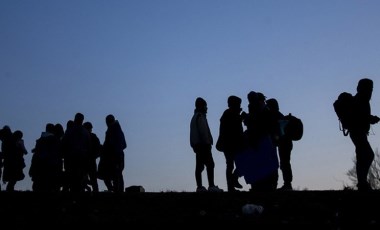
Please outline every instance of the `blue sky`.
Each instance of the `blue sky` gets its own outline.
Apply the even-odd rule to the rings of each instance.
[[[103,143],[106,129],[105,116],[111,113],[118,119],[126,135],[127,143],[124,174],[126,186],[141,185],[148,191],[194,191],[196,187],[194,175],[195,157],[189,143],[189,126],[196,97],[201,96],[208,102],[208,119],[213,137],[217,140],[220,117],[227,106],[227,96],[236,95],[243,99],[243,109],[247,111],[246,94],[252,90],[277,99],[284,114],[291,113],[301,118],[305,127],[303,139],[295,143],[291,161],[294,177],[293,188],[314,190],[342,189],[345,183],[350,183],[345,173],[353,167],[354,147],[349,138],[342,135],[332,104],[341,90],[355,93],[357,81],[364,76],[374,79],[374,91],[371,103],[373,114],[380,115],[380,2],[375,0],[313,0],[309,1],[251,0],[244,1],[208,0],[127,0],[123,1],[87,0],[38,0],[34,1],[2,0],[0,4],[0,126],[8,125],[13,129],[23,131],[27,149],[25,175],[29,170],[32,148],[48,122],[65,124],[77,112],[83,112],[85,120],[93,123],[94,131]],[[215,183],[226,190],[224,155],[213,148],[215,167]],[[369,139],[375,151],[380,145],[379,124],[373,125]],[[16,184],[16,190],[31,190],[31,183],[28,176]],[[279,187],[283,183],[280,172]],[[207,180],[204,173],[204,183],[207,187]],[[103,182],[99,181],[100,187],[104,188]]]

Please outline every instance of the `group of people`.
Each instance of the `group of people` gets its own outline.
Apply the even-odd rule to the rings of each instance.
[[[97,180],[99,179],[103,180],[108,191],[115,192],[124,192],[124,180],[123,176],[124,164],[124,151],[127,147],[125,136],[118,121],[112,114],[107,115],[105,120],[107,127],[103,144],[102,145],[96,134],[92,132],[92,123],[88,121],[84,122],[84,115],[81,113],[76,113],[74,119],[67,122],[65,131],[61,124],[47,123],[44,130],[36,141],[35,146],[32,150],[33,155],[28,173],[32,181],[32,190],[38,192],[52,192],[65,191],[76,192],[89,191],[98,192],[99,188]],[[6,191],[14,191],[15,183],[26,178],[23,169],[25,168],[24,155],[28,153],[23,143],[22,132],[18,130],[12,133],[10,126],[5,126],[0,130],[1,150],[1,162],[3,165],[2,181],[7,184]]]
[[[74,192],[89,191],[99,192],[97,179],[103,180],[109,192],[124,192],[124,151],[127,147],[125,136],[118,121],[110,113],[105,119],[107,127],[103,144],[93,132],[91,121],[84,122],[84,114],[76,113],[74,119],[67,122],[65,131],[61,124],[48,123],[32,150],[33,155],[30,168],[28,173],[33,183],[32,187],[33,191],[70,191]],[[248,106],[248,112],[244,112],[241,107],[242,99],[234,95],[229,96],[227,100],[227,108],[220,117],[219,135],[215,146],[217,150],[224,153],[226,164],[226,179],[228,192],[235,192],[244,187],[239,182],[239,178],[244,177],[246,184],[250,185],[252,191],[270,191],[278,189],[278,169],[282,171],[283,185],[279,189],[284,190],[293,190],[292,183],[293,177],[291,163],[291,154],[293,147],[293,139],[287,134],[286,129],[288,122],[280,110],[278,101],[274,98],[267,99],[263,93],[251,91],[247,94]],[[359,79],[353,105],[352,124],[349,129],[349,135],[355,147],[356,159],[357,187],[359,191],[371,191],[372,187],[368,180],[368,174],[374,158],[374,152],[368,140],[370,126],[379,122],[380,118],[371,114],[370,102],[373,90],[373,81],[367,78]],[[214,182],[214,169],[215,165],[212,153],[213,139],[206,116],[208,109],[206,99],[199,97],[195,101],[195,108],[190,124],[190,144],[195,154],[195,179],[197,187],[196,192],[223,192]],[[18,130],[13,132],[9,126],[4,126],[0,131],[1,150],[0,155],[0,177],[6,185],[6,191],[14,191],[17,182],[25,178],[24,170],[25,166],[24,155],[28,154],[24,144],[22,131]],[[202,175],[205,168],[207,173],[208,187],[203,186]]]
[[[241,107],[242,99],[234,95],[229,96],[227,100],[228,107],[223,113],[220,119],[219,134],[216,144],[216,149],[224,154],[226,162],[226,179],[228,192],[235,192],[244,187],[239,182],[239,177],[244,177],[246,183],[250,185],[252,190],[273,190],[277,188],[278,172],[278,167],[280,167],[283,174],[284,184],[280,189],[287,190],[292,190],[292,182],[293,176],[290,162],[290,158],[293,145],[292,139],[283,132],[283,126],[284,116],[279,109],[278,101],[273,98],[267,100],[263,93],[251,91],[247,96],[248,102],[248,113],[244,112]],[[190,144],[195,154],[196,161],[195,172],[195,176],[197,187],[196,192],[202,192],[209,191],[213,192],[222,190],[214,184],[214,170],[215,164],[212,155],[212,151],[213,139],[208,124],[206,116],[207,110],[207,103],[203,98],[198,97],[195,102],[195,109],[190,125]],[[206,168],[209,187],[206,189],[202,183],[202,171]],[[277,157],[277,147],[279,151],[280,163]]]
[[[226,164],[226,176],[227,188],[229,192],[235,192],[242,187],[238,178],[243,177],[246,183],[251,186],[250,191],[293,190],[292,184],[293,178],[291,163],[291,154],[293,147],[293,139],[285,132],[288,122],[285,117],[280,111],[279,102],[274,98],[266,99],[263,93],[251,91],[247,94],[248,104],[248,113],[242,111],[241,105],[242,99],[234,95],[229,96],[227,100],[228,107],[223,113],[220,119],[219,135],[215,145],[217,150],[224,153]],[[378,123],[380,118],[371,114],[370,102],[373,89],[373,81],[367,78],[359,79],[353,105],[353,124],[349,131],[350,137],[355,147],[356,157],[357,187],[359,191],[373,190],[368,180],[369,170],[374,159],[374,153],[368,139],[370,125]],[[196,192],[203,192],[207,191],[216,192],[223,191],[214,182],[214,169],[215,165],[212,154],[213,138],[211,134],[206,116],[207,112],[207,101],[201,97],[195,99],[195,109],[190,124],[190,144],[195,154],[195,168]],[[202,173],[206,167],[209,188],[207,189],[202,184]],[[282,171],[283,185],[278,189],[278,168]]]

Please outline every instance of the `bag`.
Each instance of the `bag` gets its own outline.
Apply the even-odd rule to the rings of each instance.
[[[352,124],[353,118],[353,109],[354,97],[351,93],[345,92],[341,92],[338,97],[333,104],[334,109],[339,121],[340,125],[339,127],[341,131],[342,131],[344,136],[347,136],[349,134],[349,130]]]
[[[303,134],[303,124],[301,120],[297,117],[293,116],[290,112],[288,115],[284,116],[284,120],[287,120],[287,123],[284,129],[284,134],[289,137],[290,137],[291,140],[296,141],[300,140],[302,138]]]

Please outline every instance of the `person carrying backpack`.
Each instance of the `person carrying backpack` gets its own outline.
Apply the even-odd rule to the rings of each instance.
[[[278,189],[281,190],[293,190],[292,185],[293,176],[292,171],[290,160],[291,160],[291,154],[293,147],[293,142],[291,137],[285,133],[282,136],[279,129],[276,136],[276,144],[278,149],[278,153],[280,162],[280,168],[282,173],[283,181],[284,185]],[[275,118],[280,125],[280,122],[285,120],[285,116],[280,112],[278,101],[274,98],[266,100],[267,106],[273,114]]]
[[[349,135],[355,147],[356,159],[357,187],[359,191],[369,191],[373,189],[367,179],[370,167],[374,159],[374,152],[368,140],[368,136],[371,124],[375,124],[379,122],[380,118],[371,114],[371,110],[370,101],[372,96],[373,88],[373,80],[366,78],[364,78],[359,80],[357,87],[357,92],[354,97],[353,106],[352,123],[349,129]]]

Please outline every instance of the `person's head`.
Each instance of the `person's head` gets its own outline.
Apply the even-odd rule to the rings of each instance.
[[[54,126],[54,135],[55,135],[60,138],[64,135],[64,130],[63,126],[59,123],[56,123]]]
[[[19,130],[16,130],[13,134],[14,138],[17,140],[21,140],[23,137],[23,132]]]
[[[228,107],[232,109],[241,110],[241,102],[242,102],[241,98],[238,97],[234,95],[230,95],[232,96],[229,96],[227,101]]]
[[[199,97],[197,99],[196,97],[195,105],[195,109],[200,112],[207,112],[207,103],[203,98]]]
[[[362,95],[364,95],[369,99],[371,98],[373,89],[373,82],[372,80],[367,78],[362,78],[364,79],[360,79],[357,86],[357,92]]]
[[[45,127],[45,131],[49,133],[54,134],[55,132],[55,125],[52,123],[47,123]]]
[[[86,130],[90,132],[91,132],[93,127],[91,122],[88,122],[88,121],[83,124],[83,125]]]
[[[278,102],[275,98],[271,98],[267,100],[266,99],[266,103],[269,109],[273,111],[279,111],[279,106]]]
[[[252,91],[248,93],[247,98],[249,103],[248,108],[250,113],[255,111],[257,112],[261,110],[265,107],[265,98],[266,98],[263,93],[259,92],[256,92]]]
[[[12,132],[10,127],[6,125],[1,129],[0,136],[1,140],[10,138],[12,136]]]
[[[66,130],[68,130],[74,126],[74,121],[72,120],[68,120],[66,124]]]
[[[84,115],[81,113],[76,113],[74,119],[74,123],[77,124],[82,125],[84,120]]]
[[[115,117],[111,114],[110,114],[106,116],[106,123],[108,127],[114,123],[115,121]]]
[[[247,95],[248,103],[251,104],[257,103],[258,99],[258,94],[254,91],[250,91]]]

